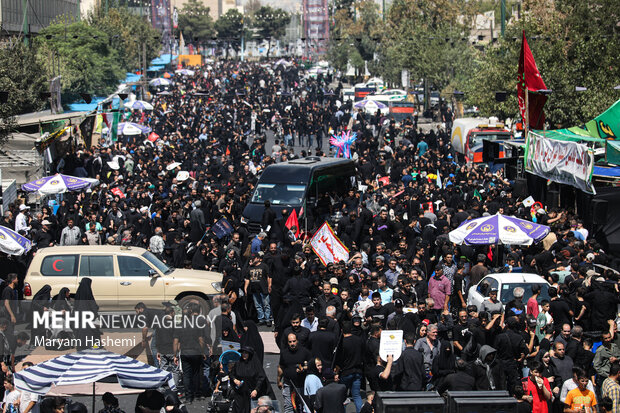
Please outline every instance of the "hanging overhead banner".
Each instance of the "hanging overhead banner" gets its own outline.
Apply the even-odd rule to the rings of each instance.
[[[594,163],[594,155],[592,149],[583,144],[567,141],[561,141],[547,138],[536,132],[528,133],[525,151],[525,167],[528,172],[552,181],[577,187],[585,192],[595,194],[595,189],[591,182]]]

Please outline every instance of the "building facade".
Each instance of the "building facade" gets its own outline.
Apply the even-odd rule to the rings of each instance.
[[[27,25],[27,31],[30,33],[37,33],[59,19],[66,18],[67,21],[79,20],[81,15],[80,8],[80,0],[0,0],[0,24],[2,28],[2,35],[13,35],[24,31],[24,20]],[[28,6],[24,9],[24,5]]]

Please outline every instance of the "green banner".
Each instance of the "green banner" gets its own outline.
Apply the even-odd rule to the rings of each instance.
[[[63,128],[68,123],[66,119],[61,119],[63,120],[59,120],[53,121],[40,123],[40,135],[42,135],[48,132],[51,134]]]
[[[606,161],[611,164],[620,165],[620,141],[612,141],[610,140],[605,143],[607,144],[606,151]]]
[[[607,110],[592,120],[586,123],[585,127],[591,136],[606,139],[620,139],[620,100],[618,100]]]
[[[117,142],[118,138],[118,127],[120,116],[120,112],[116,111],[114,112],[113,113],[113,120],[111,130],[111,139],[113,142]]]

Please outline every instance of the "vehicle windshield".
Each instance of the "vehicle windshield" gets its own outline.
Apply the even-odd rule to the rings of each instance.
[[[153,254],[149,251],[147,251],[141,255],[145,258],[152,264],[160,271],[164,274],[167,274],[173,270],[173,268],[169,267],[164,263],[160,260]]]
[[[259,183],[256,188],[251,200],[251,203],[258,203],[262,204],[265,200],[269,200],[272,205],[284,205],[297,206],[302,205],[306,188],[306,185],[290,184],[281,184]]]
[[[524,295],[522,301],[523,304],[526,304],[529,299],[532,295],[532,289],[533,283],[502,283],[501,290],[500,301],[505,305],[509,302],[514,299],[513,292],[514,288],[520,287],[524,289]],[[549,286],[546,284],[541,283],[541,292],[538,298],[539,303],[543,300],[549,300],[548,290]]]
[[[510,140],[510,133],[481,133],[479,134],[471,134],[469,142],[469,147],[471,148],[482,144],[483,140],[495,141],[500,140]]]

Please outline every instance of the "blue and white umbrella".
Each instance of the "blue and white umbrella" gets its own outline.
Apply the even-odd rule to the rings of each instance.
[[[12,230],[6,227],[0,226],[0,251],[6,254],[11,255],[16,255],[18,256],[23,254],[30,250],[31,246],[32,246],[31,241]]]
[[[101,349],[89,349],[75,353],[63,355],[38,364],[14,374],[14,382],[17,389],[41,395],[47,394],[53,385],[61,386],[93,383],[110,376],[116,376],[119,384],[124,388],[145,389],[158,388],[167,383],[171,389],[176,389],[172,373],[164,371],[129,357],[117,354]]]
[[[134,110],[153,110],[154,108],[151,104],[145,101],[140,100],[136,100],[132,102],[127,102],[124,106],[129,109]]]
[[[520,245],[530,245],[535,242],[540,242],[547,236],[550,230],[549,227],[518,218],[497,214],[491,216],[483,217],[464,222],[456,229],[449,233],[449,237],[450,241],[457,244],[476,245],[490,245],[497,244]]]
[[[172,84],[173,83],[170,79],[162,78],[157,78],[152,80],[148,83],[152,86],[167,86]]]
[[[43,195],[48,195],[64,193],[68,191],[79,191],[97,184],[99,180],[88,178],[80,178],[72,176],[60,174],[54,175],[38,179],[22,185],[22,190],[30,192],[37,192]]]
[[[379,109],[384,109],[388,107],[388,106],[378,101],[375,101],[366,99],[355,103],[354,107],[358,109],[363,109],[367,110],[370,109],[374,110]]]
[[[195,72],[195,71],[188,69],[180,69],[175,71],[175,74],[178,74],[184,76],[194,76]]]

